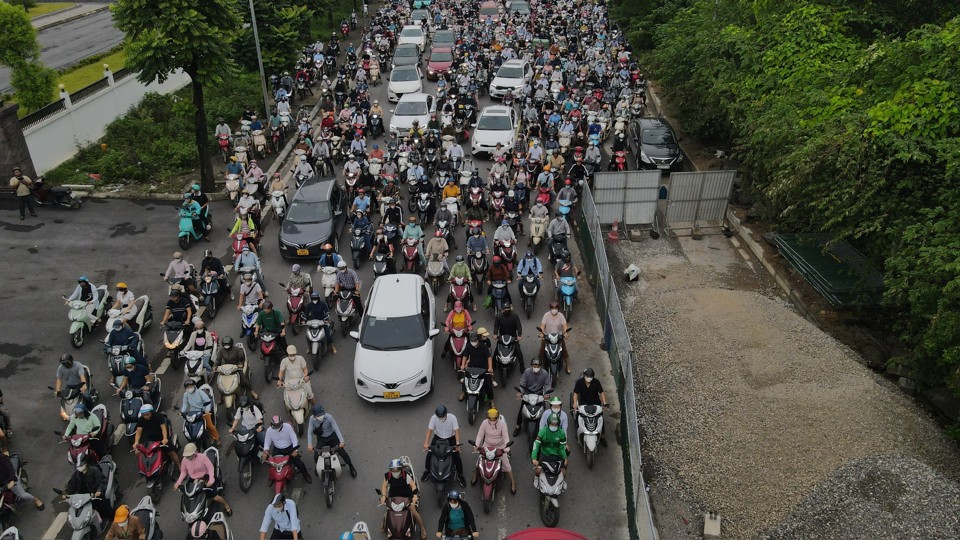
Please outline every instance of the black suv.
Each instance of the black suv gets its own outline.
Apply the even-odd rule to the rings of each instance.
[[[329,242],[333,244],[336,252],[340,234],[346,221],[345,210],[348,203],[343,189],[333,177],[307,179],[293,197],[282,222],[279,237],[280,254],[285,258],[316,258],[320,256],[322,244]]]
[[[678,140],[671,126],[665,119],[653,117],[643,117],[636,120],[631,127],[630,142],[637,164],[637,169],[658,169],[668,171],[681,171],[683,164],[683,154],[678,144]]]

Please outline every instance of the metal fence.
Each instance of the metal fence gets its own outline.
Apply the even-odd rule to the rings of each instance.
[[[100,90],[110,86],[109,79],[107,78],[103,78],[95,82],[70,94],[70,99],[72,104],[75,104],[95,93]]]
[[[63,99],[59,99],[41,108],[36,111],[25,116],[19,120],[21,130],[26,129],[33,125],[38,123],[47,118],[65,109],[65,103]]]
[[[617,221],[626,225],[655,225],[657,218],[657,205],[661,174],[659,170],[637,171],[596,172],[592,192],[597,210],[597,216],[601,225],[609,225]]]
[[[637,405],[635,390],[633,352],[629,334],[614,281],[604,247],[603,234],[596,204],[589,188],[585,186],[581,198],[578,222],[578,233],[586,271],[594,288],[597,310],[604,328],[604,344],[612,366],[620,400],[621,417],[619,437],[622,443],[625,479],[628,496],[628,508],[631,537],[643,540],[654,540],[658,538],[642,474],[642,462]]]
[[[120,69],[113,72],[114,81],[118,81],[129,76],[134,75],[137,73],[136,71],[126,67]]]
[[[703,228],[722,228],[736,174],[735,170],[673,173],[670,179],[669,195],[666,214],[667,230],[672,233],[678,230],[686,230],[697,231]]]

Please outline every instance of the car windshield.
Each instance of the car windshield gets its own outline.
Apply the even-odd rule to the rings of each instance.
[[[433,62],[451,62],[453,58],[450,51],[439,51],[431,54],[430,60]]]
[[[498,71],[497,76],[502,78],[519,79],[523,77],[523,68],[519,66],[504,66]]]
[[[418,27],[416,28],[404,28],[401,32],[401,37],[410,37],[419,38],[423,36],[423,31]]]
[[[411,12],[411,20],[418,23],[424,19],[430,20],[429,12],[425,10],[415,10]]]
[[[663,127],[655,127],[643,131],[642,136],[642,144],[662,146],[667,145],[675,145],[676,143],[673,132],[669,128]]]
[[[383,351],[408,349],[420,347],[425,343],[427,337],[423,322],[423,318],[419,315],[399,317],[380,318],[369,315],[365,315],[362,322],[359,342],[363,348]]]
[[[485,17],[489,15],[490,16],[496,16],[498,13],[498,8],[495,6],[489,6],[487,7],[481,7],[479,12],[481,16]]]
[[[400,116],[421,116],[427,114],[428,111],[426,103],[422,101],[409,101],[407,102],[402,102],[398,104],[395,110],[395,115]]]
[[[504,131],[513,130],[509,115],[482,115],[478,122],[476,129],[479,130]]]
[[[313,202],[295,199],[287,210],[287,214],[284,219],[291,223],[305,224],[325,222],[331,220],[331,213],[329,201],[315,201]]]
[[[395,56],[400,57],[414,57],[418,55],[418,51],[415,45],[410,47],[397,47],[395,51]]]
[[[416,81],[420,79],[420,76],[416,69],[404,69],[398,68],[393,71],[391,76],[391,80],[398,82]]]
[[[442,31],[434,33],[433,43],[453,43],[455,40],[454,33],[447,31]]]

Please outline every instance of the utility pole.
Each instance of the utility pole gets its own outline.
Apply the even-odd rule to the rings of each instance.
[[[261,82],[264,106],[264,111],[263,118],[268,118],[270,111],[270,107],[267,87],[259,39],[258,35],[258,31],[253,0],[249,0],[249,6],[255,42],[256,51]]]

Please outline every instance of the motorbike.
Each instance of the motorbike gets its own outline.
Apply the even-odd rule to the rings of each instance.
[[[74,348],[78,348],[82,346],[86,338],[100,322],[105,319],[107,306],[113,304],[113,298],[107,294],[107,285],[97,286],[99,302],[91,314],[88,310],[87,302],[79,299],[68,301],[68,318],[71,322],[69,329],[71,337],[71,343]]]
[[[237,174],[226,174],[226,188],[229,194],[231,202],[235,202],[238,200],[240,189],[240,176]]]
[[[608,171],[624,171],[628,170],[626,151],[624,150],[618,150],[614,152],[612,157],[608,166]]]
[[[307,413],[308,402],[306,388],[306,381],[300,379],[284,382],[284,403],[294,422],[298,436],[303,436]]]
[[[63,502],[70,506],[70,510],[67,514],[67,522],[72,530],[72,538],[76,540],[100,538],[105,534],[111,523],[102,519],[93,506],[94,496],[88,493],[81,494],[65,495],[61,490],[55,489],[58,494],[64,496]],[[107,500],[111,508],[115,508],[119,498],[119,492],[115,477],[116,465],[108,455],[98,464],[107,482],[101,497]]]
[[[264,130],[260,129],[252,131],[254,152],[259,159],[266,159],[268,143]]]
[[[520,370],[523,371],[523,366],[519,356],[519,344],[515,336],[502,334],[498,337],[494,355],[494,364],[499,367],[500,386],[506,387],[506,381],[513,370],[515,364],[519,364]]]
[[[99,418],[102,426],[96,433],[82,434],[73,433],[64,442],[68,443],[68,450],[67,454],[68,462],[75,466],[82,459],[89,463],[98,462],[105,457],[97,454],[91,446],[91,440],[96,439],[102,441],[107,455],[109,455],[113,445],[114,426],[110,423],[109,414],[104,404],[99,404],[89,413]]]
[[[146,540],[162,540],[164,534],[156,520],[157,512],[151,497],[148,495],[143,497],[140,501],[134,508],[130,510],[130,514],[138,518],[146,534]]]
[[[420,534],[419,527],[413,517],[410,508],[413,499],[403,497],[388,497],[387,502],[387,509],[385,521],[388,540],[405,540],[415,538]],[[400,460],[404,463],[404,472],[416,481],[409,456],[401,456]],[[375,491],[379,494],[383,495],[378,487]],[[440,500],[441,506],[444,501]]]
[[[161,392],[162,386],[160,377],[156,377],[150,388],[149,393],[145,395],[144,388],[126,388],[122,394],[120,407],[121,413],[121,421],[123,422],[125,431],[124,433],[130,443],[134,440],[138,420],[140,416],[140,408],[147,403],[154,405],[155,410],[159,410],[161,403]]]
[[[284,135],[282,126],[270,126],[270,143],[273,153],[279,153],[282,149],[284,139]]]
[[[375,139],[381,137],[384,133],[383,118],[378,114],[371,114],[368,127],[370,134],[371,138]]]
[[[382,276],[387,274],[390,269],[388,258],[389,257],[385,254],[377,252],[374,257],[373,269],[375,278]]]
[[[427,451],[431,454],[429,474],[429,480],[433,482],[435,486],[438,507],[442,507],[446,500],[447,493],[454,483],[456,478],[456,470],[454,464],[454,454],[458,445],[452,445],[445,440],[441,439],[429,447]]]
[[[212,440],[207,430],[203,411],[186,412],[181,411],[184,420],[182,432],[187,443],[192,442],[196,444],[198,448],[207,448]],[[212,406],[211,414],[213,419],[216,419],[218,415],[218,405],[212,387],[206,383],[200,384],[198,391],[205,393]],[[178,408],[177,404],[173,408]]]
[[[273,488],[275,493],[283,493],[287,485],[293,478],[293,469],[290,460],[290,456],[282,455],[272,455],[265,460],[269,467],[269,481]]]
[[[241,347],[240,349],[244,355],[244,361],[242,365],[225,363],[220,365],[215,368],[217,374],[216,383],[221,396],[222,403],[224,408],[224,419],[229,424],[233,420],[236,410],[236,401],[238,397],[240,381],[242,375],[248,375],[248,367],[245,350]]]
[[[203,363],[203,357],[207,355],[212,359],[217,357],[217,346],[215,341],[212,349],[195,349],[187,351],[181,351],[180,355],[183,359],[185,377],[201,381],[205,383],[209,383],[212,377],[212,373],[206,369]]]
[[[507,282],[503,280],[497,280],[492,282],[492,286],[491,295],[493,300],[492,307],[494,311],[494,314],[499,314],[508,300]]]
[[[506,448],[482,447],[477,447],[476,442],[472,440],[467,441],[476,448],[479,455],[477,462],[477,475],[482,480],[481,493],[484,513],[489,514],[502,483],[502,455],[509,453],[508,448],[514,443],[513,439],[507,443]]]
[[[354,268],[357,269],[360,267],[362,259],[366,258],[366,254],[368,250],[368,246],[366,244],[365,230],[361,227],[355,227],[352,229],[351,246],[351,250]]]
[[[346,336],[359,315],[356,308],[356,303],[353,291],[343,289],[338,293],[338,297],[335,310],[337,315],[340,319],[341,331],[343,336]]]
[[[70,188],[65,186],[53,186],[48,189],[44,185],[44,180],[42,176],[37,178],[30,187],[32,197],[35,203],[40,206],[54,205],[63,208],[76,209],[80,208],[82,202],[80,197]]]
[[[180,352],[185,345],[186,338],[184,324],[178,321],[168,320],[164,329],[163,342],[164,348],[167,352],[167,357],[174,368],[179,369],[180,365],[179,361],[180,357]]]
[[[323,290],[323,295],[328,305],[332,308],[334,300],[334,291],[337,284],[336,267],[332,266],[325,266],[321,268],[320,284]]]
[[[284,218],[287,205],[287,201],[285,192],[281,190],[271,192],[271,205],[273,210],[276,215],[279,222],[282,222]]]
[[[508,239],[504,239],[497,245],[497,253],[503,261],[507,264],[508,268],[512,271],[517,261],[517,249],[516,251],[515,241]]]
[[[559,497],[565,490],[567,486],[564,477],[561,458],[554,456],[542,459],[538,468],[538,474],[534,480],[534,485],[540,492],[540,514],[542,522],[548,527],[555,527],[559,521],[560,514]]]
[[[483,402],[481,398],[484,392],[485,378],[486,370],[482,368],[467,367],[463,374],[463,384],[465,396],[465,402],[468,415],[468,420],[470,425],[474,425],[478,413]]]
[[[415,200],[416,207],[415,207],[420,223],[428,223],[433,212],[433,200],[428,192],[419,192]],[[414,202],[413,198],[410,202]]]
[[[13,516],[18,513],[22,500],[15,495],[12,491],[3,486],[0,492],[0,528],[6,529],[10,526]],[[18,453],[9,454],[9,458],[16,476],[24,490],[29,490],[29,478],[25,468],[26,463]],[[6,535],[9,530],[5,530],[3,534]]]
[[[468,337],[467,335],[468,329],[464,328],[454,328],[449,331],[448,344],[448,349],[450,356],[451,363],[455,371],[459,370],[457,360],[463,356],[468,342]]]
[[[448,197],[443,200],[441,204],[443,204],[452,217],[452,222],[449,224],[450,228],[456,227],[459,220],[459,200],[455,197]]]
[[[404,260],[404,271],[411,273],[419,273],[421,265],[420,256],[418,248],[419,240],[415,238],[407,238],[404,242],[402,249]]]
[[[238,459],[238,467],[240,487],[246,494],[252,485],[253,477],[253,469],[260,461],[258,457],[261,449],[256,435],[256,431],[240,426],[234,434],[235,440],[234,450]]]
[[[469,282],[463,276],[457,276],[452,279],[450,283],[450,291],[447,298],[447,303],[445,309],[446,312],[452,304],[458,301],[462,301],[465,307],[475,303],[473,297]]]
[[[68,421],[72,413],[75,406],[79,404],[84,404],[85,398],[79,388],[67,388],[65,387],[61,389],[60,398],[60,416],[63,421]],[[97,391],[93,388],[91,374],[88,366],[83,366],[87,384],[89,398],[92,402],[97,403],[98,399]],[[53,390],[53,387],[48,386],[49,390]]]
[[[264,379],[267,384],[271,383],[275,379],[274,371],[279,368],[282,353],[279,349],[278,342],[278,334],[270,332],[261,332],[259,336],[259,349],[262,360],[264,364]]]
[[[333,331],[332,326],[329,320],[311,319],[306,322],[306,335],[308,344],[308,348],[313,359],[313,367],[314,371],[319,369],[321,359],[327,352],[328,348],[326,339],[327,333]]]
[[[182,520],[189,525],[204,519],[210,511],[213,499],[206,493],[206,479],[188,478],[185,483],[181,485],[182,491],[180,509]],[[216,448],[211,447],[204,450],[203,454],[210,460],[213,465],[215,477],[220,479],[220,456]]]
[[[220,285],[217,276],[215,272],[210,272],[203,276],[200,285],[200,291],[202,295],[202,302],[205,307],[205,313],[208,314],[211,320],[215,318],[218,312],[220,304],[221,304],[226,291],[221,291]]]
[[[188,250],[192,243],[200,240],[206,233],[206,231],[198,230],[194,227],[194,220],[199,216],[185,208],[178,209],[179,221],[179,225],[178,242],[181,249]]]
[[[445,261],[441,259],[439,254],[434,254],[427,263],[426,273],[428,277],[431,289],[436,294],[441,284],[446,281],[446,277],[447,271],[445,267]]]
[[[503,218],[504,205],[505,197],[505,193],[502,189],[498,187],[491,192],[490,203],[490,219],[495,224],[500,224]]]
[[[577,279],[573,276],[565,276],[560,278],[556,284],[564,315],[567,321],[571,320],[573,304],[577,294]]]
[[[561,260],[563,253],[568,251],[566,234],[560,232],[549,239],[549,259],[552,265],[556,265]]]
[[[325,501],[327,508],[332,508],[336,482],[340,477],[342,473],[343,467],[336,447],[325,446],[315,449],[316,473],[320,479],[323,486]]]
[[[288,287],[283,283],[278,284],[285,289],[287,293],[287,306],[288,316],[287,327],[291,329],[294,335],[298,334],[300,329],[305,323],[303,316],[303,310],[305,306],[304,299],[305,293],[304,289]]]
[[[489,263],[483,252],[479,251],[474,251],[469,258],[469,264],[472,276],[472,280],[477,289],[477,293],[482,293],[483,285],[489,267]]]
[[[254,335],[254,327],[260,310],[256,304],[244,304],[241,308],[241,333],[239,340],[247,339],[247,348],[254,351],[256,344],[256,339]]]
[[[561,370],[561,365],[563,362],[563,349],[565,345],[564,337],[562,333],[549,333],[544,335],[541,328],[537,327],[541,334],[544,338],[545,342],[545,367],[550,373],[554,386],[556,386],[558,381]],[[572,331],[572,327],[568,326],[568,332]]]
[[[577,428],[577,440],[581,445],[585,455],[588,467],[592,469],[598,448],[597,444],[603,432],[603,407],[596,405],[580,405],[573,416],[576,418]]]
[[[139,475],[145,479],[146,486],[152,497],[159,499],[162,493],[163,480],[165,476],[172,482],[176,480],[179,472],[173,462],[162,449],[161,441],[153,441],[146,444],[137,445],[138,454],[137,463]],[[172,444],[176,449],[176,435]],[[168,434],[170,431],[170,426],[168,421]]]
[[[515,390],[521,394],[522,406],[521,404],[523,424],[528,437],[528,452],[532,452],[534,442],[540,429],[540,421],[547,408],[545,395],[549,395],[551,389],[545,389],[545,391],[540,393],[531,392],[528,388],[516,385]],[[554,379],[553,384],[557,383]]]
[[[528,318],[531,318],[533,310],[540,287],[540,283],[536,275],[531,272],[519,277],[521,278],[519,289],[521,302]]]
[[[124,344],[120,345],[114,345],[107,349],[107,358],[108,368],[113,378],[113,385],[119,387],[122,383],[123,378],[126,376],[124,369],[126,358],[130,357],[131,353],[129,344]]]

